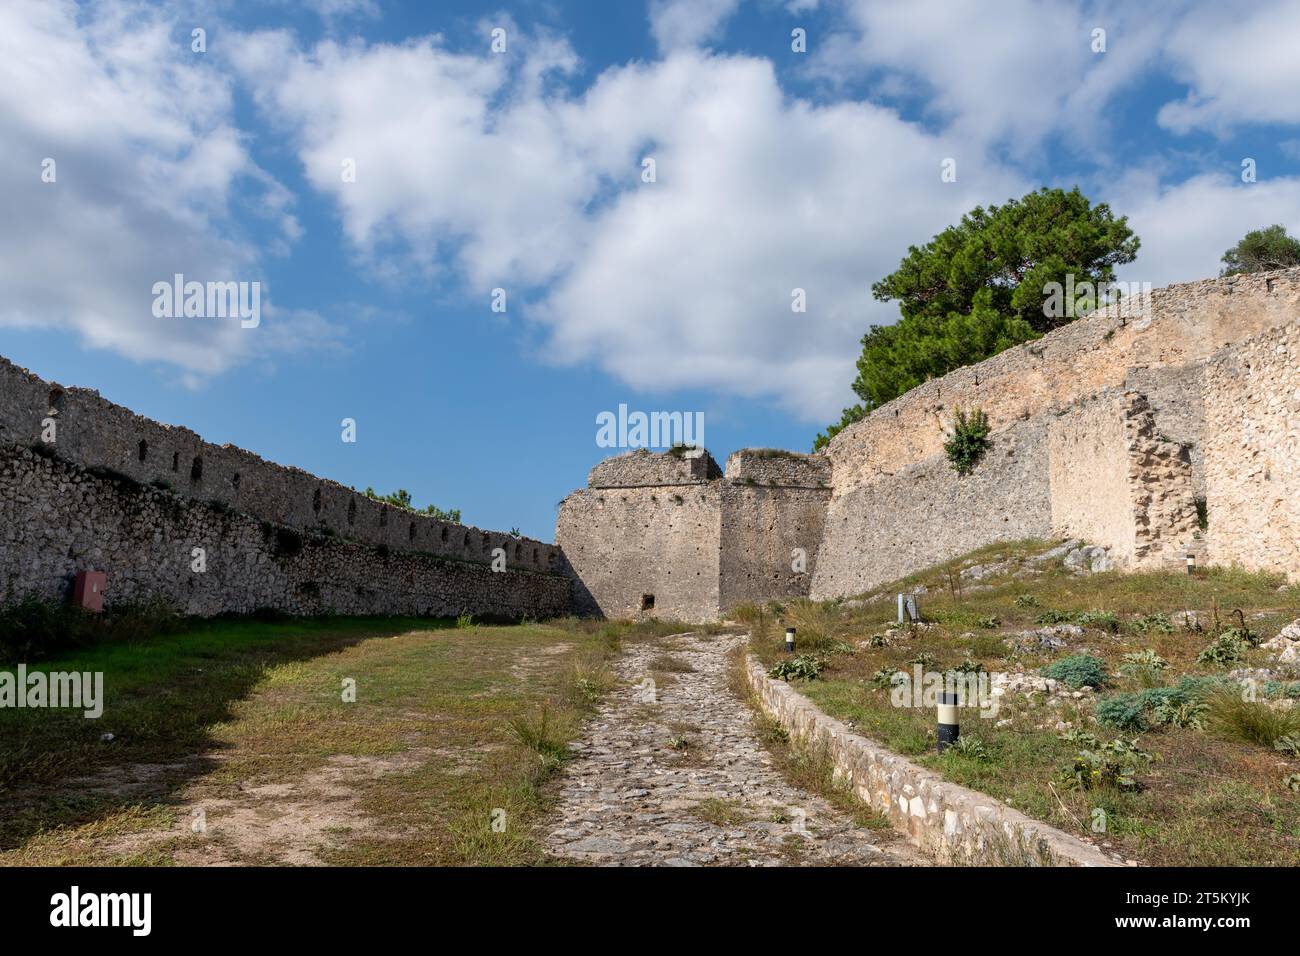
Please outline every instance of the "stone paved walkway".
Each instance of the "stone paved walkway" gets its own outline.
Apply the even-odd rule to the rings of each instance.
[[[757,736],[750,707],[733,695],[728,685],[729,653],[743,638],[689,634],[631,645],[617,664],[621,682],[588,724],[560,781],[562,804],[544,830],[549,853],[584,863],[604,865],[927,865],[926,859],[892,831],[864,830],[823,800],[786,782]],[[650,691],[645,679],[666,664],[670,669]]]

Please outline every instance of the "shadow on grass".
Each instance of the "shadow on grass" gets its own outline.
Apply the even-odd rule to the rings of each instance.
[[[250,695],[270,668],[333,653],[369,639],[456,626],[450,619],[384,617],[291,619],[269,622],[247,618],[189,622],[154,637],[127,643],[103,644],[68,652],[29,666],[29,672],[103,672],[103,715],[97,719],[84,718],[82,709],[0,709],[0,852],[19,848],[33,837],[57,827],[76,827],[106,819],[116,812],[143,804],[168,804],[190,781],[214,769],[217,744],[210,731],[213,726],[232,719],[232,705]],[[5,663],[0,670],[16,671],[16,664]]]

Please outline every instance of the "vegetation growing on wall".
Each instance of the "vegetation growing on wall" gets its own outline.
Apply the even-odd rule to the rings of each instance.
[[[368,498],[394,506],[414,513],[429,515],[441,520],[453,523],[461,523],[461,509],[444,510],[433,504],[426,505],[423,509],[419,509],[414,506],[411,494],[405,489],[399,489],[392,493],[384,495],[378,495],[372,487],[367,487],[364,493]]]
[[[944,444],[944,449],[953,468],[958,474],[963,476],[971,474],[991,443],[988,437],[990,426],[986,414],[978,408],[969,413],[958,407],[953,420],[949,439]]]

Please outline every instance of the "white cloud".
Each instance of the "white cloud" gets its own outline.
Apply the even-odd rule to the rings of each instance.
[[[649,15],[652,34],[660,50],[665,53],[681,48],[698,46],[706,41],[716,39],[725,24],[737,10],[740,0],[650,0]]]
[[[1187,98],[1166,104],[1159,112],[1159,123],[1179,133],[1198,128],[1219,132],[1244,123],[1300,123],[1300,98],[1294,94],[1300,87],[1300,0],[1274,0],[1276,2],[1195,6],[1178,24],[1169,37],[1165,51],[1176,77],[1191,87]]]
[[[0,175],[4,180],[5,214],[0,219],[0,327],[65,327],[93,347],[110,349],[134,359],[170,361],[191,377],[211,375],[263,350],[270,335],[218,320],[154,318],[152,286],[178,272],[196,280],[258,279],[256,249],[227,227],[233,184],[247,179],[282,233],[291,238],[299,231],[287,192],[252,162],[233,120],[230,84],[190,47],[189,31],[147,7],[107,2],[80,9],[71,3],[16,0],[0,6]],[[42,159],[54,159],[56,181],[42,182]]]
[[[1117,210],[1129,215],[1130,225],[1143,241],[1137,260],[1119,270],[1121,279],[1151,283],[1156,287],[1175,282],[1193,281],[1216,275],[1221,267],[1220,256],[1250,231],[1280,222],[1293,234],[1300,233],[1300,177],[1284,177],[1246,184],[1226,174],[1203,174],[1175,184],[1161,184],[1154,171],[1136,171],[1107,189],[1103,197]]]
[[[895,266],[909,242],[922,241],[975,204],[1020,194],[1028,185],[999,167],[974,162],[955,185],[940,183],[940,161],[953,147],[876,106],[852,103],[818,106],[785,97],[767,60],[679,51],[660,62],[609,69],[579,96],[544,89],[547,72],[574,66],[567,46],[517,39],[525,57],[511,65],[498,56],[453,54],[431,39],[400,45],[294,47],[283,33],[249,37],[239,61],[266,112],[291,126],[310,182],[336,201],[361,261],[377,268],[400,251],[432,269],[448,254],[478,294],[501,285],[547,333],[545,354],[557,362],[591,362],[637,387],[713,387],[732,394],[772,398],[810,419],[825,419],[848,401],[856,344],[868,321],[891,322],[896,308],[870,299],[869,283]],[[641,183],[641,159],[648,154],[657,162],[657,183]],[[808,313],[790,311],[794,288],[807,290]],[[356,159],[357,182],[343,182],[340,162]]]
[[[842,0],[839,7],[848,23],[811,49],[811,74],[834,83],[857,75],[870,78],[876,95],[902,102],[920,102],[923,115],[976,153],[996,145],[1017,159],[1032,158],[1047,135],[1062,132],[1074,148],[1085,150],[1095,159],[1102,157],[1107,119],[1104,110],[1114,92],[1131,81],[1157,57],[1162,20],[1113,0],[1083,4],[1057,0],[1012,0],[994,5],[973,0]],[[1094,30],[1104,30],[1105,52],[1094,51]]]

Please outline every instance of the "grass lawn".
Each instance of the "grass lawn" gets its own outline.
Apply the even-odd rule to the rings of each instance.
[[[827,662],[819,680],[795,680],[797,688],[827,712],[854,724],[862,733],[957,782],[988,793],[1041,820],[1109,845],[1141,863],[1173,865],[1300,865],[1300,794],[1288,788],[1284,779],[1300,770],[1300,758],[1272,747],[1275,737],[1300,733],[1300,711],[1270,708],[1265,700],[1300,696],[1300,675],[1278,665],[1272,652],[1242,644],[1240,661],[1229,664],[1201,663],[1197,656],[1220,634],[1244,621],[1254,639],[1267,639],[1300,615],[1300,592],[1273,576],[1218,569],[1207,572],[1071,575],[1058,560],[1035,562],[1053,543],[1032,541],[992,546],[863,596],[860,602],[791,602],[783,606],[736,609],[753,631],[752,649],[768,666],[783,659],[782,626],[798,627],[799,648]],[[975,665],[985,672],[1022,670],[1031,675],[1066,656],[1086,653],[1103,661],[1109,680],[1099,691],[1063,696],[1008,694],[996,719],[981,719],[975,710],[963,711],[961,736],[978,740],[984,752],[936,754],[934,708],[894,707],[877,674],[910,669],[919,658],[927,671]],[[1106,741],[1135,738],[1154,759],[1135,773],[1141,789],[1130,791],[1112,783],[1071,790],[1068,770],[1088,744],[1060,739],[1071,728]],[[1147,710],[1136,725],[1120,728],[1095,721],[1097,699],[1176,685],[1185,674],[1199,681],[1190,711],[1204,727],[1169,725]],[[1013,650],[1010,639],[1057,621],[1083,626],[1058,649]],[[920,602],[925,627],[886,632],[896,614],[895,593],[925,587]],[[1283,680],[1259,685],[1259,702],[1245,703],[1229,669],[1270,667]],[[1152,650],[1166,666],[1125,669],[1124,655]],[[980,564],[992,573],[962,582],[959,571]],[[1187,610],[1197,612],[1194,626],[1182,624]]]
[[[514,626],[455,627],[455,622],[389,618],[211,622],[127,643],[107,643],[68,652],[38,664],[45,671],[103,671],[106,703],[98,721],[69,710],[0,710],[0,865],[253,863],[410,864],[526,864],[544,861],[531,829],[548,805],[543,781],[559,765],[583,715],[613,682],[605,661],[622,639],[667,628],[570,621]],[[355,703],[343,700],[346,680],[355,681]]]

